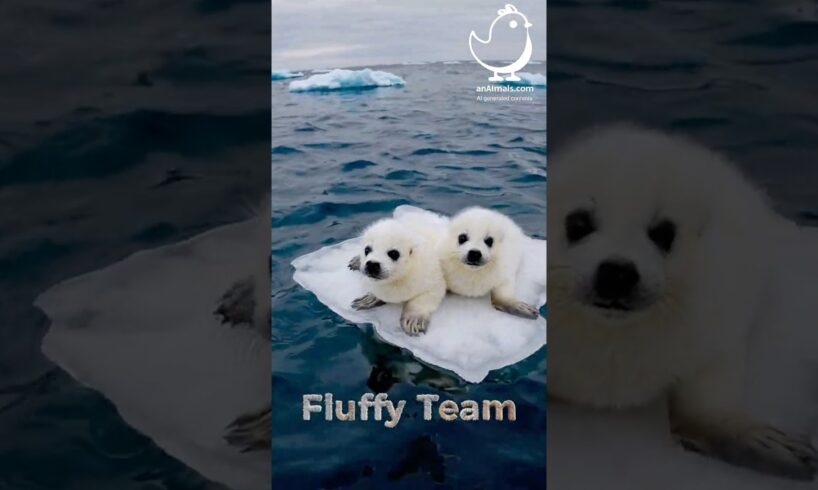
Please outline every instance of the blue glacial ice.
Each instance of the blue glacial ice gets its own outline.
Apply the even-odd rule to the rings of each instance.
[[[327,73],[315,74],[304,80],[292,81],[289,86],[289,91],[294,92],[323,91],[330,91],[356,89],[365,89],[378,87],[399,86],[405,85],[405,81],[400,77],[391,73],[368,69],[356,70],[335,69]]]
[[[500,84],[506,85],[523,86],[546,87],[547,80],[545,75],[538,73],[519,72],[515,74],[520,78],[520,81],[507,81],[497,82]]]
[[[304,74],[301,72],[293,72],[286,70],[272,70],[272,80],[275,81],[283,80],[302,77]]]

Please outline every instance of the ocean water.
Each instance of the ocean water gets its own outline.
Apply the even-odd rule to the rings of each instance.
[[[513,217],[529,235],[545,238],[546,160],[546,89],[535,89],[532,101],[477,102],[475,86],[486,84],[487,72],[472,62],[456,64],[399,65],[371,67],[401,76],[407,85],[366,90],[318,93],[289,93],[286,82],[273,82],[272,152],[273,384],[273,482],[289,488],[424,488],[531,488],[545,485],[545,439],[546,435],[545,348],[515,366],[492,372],[482,384],[469,384],[452,375],[421,364],[406,352],[377,340],[370,328],[361,328],[340,318],[292,280],[291,260],[305,253],[356,236],[368,223],[390,214],[399,204],[410,204],[448,214],[472,204],[495,208]],[[391,400],[408,400],[405,414],[396,428],[388,429],[378,422],[330,422],[300,419],[302,394],[332,392],[336,400],[357,400],[365,392],[387,392]],[[513,399],[517,407],[517,422],[467,422],[423,421],[414,396],[420,393],[434,393],[453,400]],[[544,71],[545,64],[528,66],[528,71]]]
[[[549,140],[554,153],[582,128],[613,121],[627,121],[682,134],[730,156],[753,182],[767,192],[774,206],[783,214],[804,224],[818,224],[818,167],[815,156],[818,149],[818,92],[814,91],[818,71],[818,11],[811,1],[776,2],[771,0],[684,2],[639,1],[595,2],[565,0],[549,2],[549,17],[558,21],[549,34],[549,110],[558,122],[549,126]]]

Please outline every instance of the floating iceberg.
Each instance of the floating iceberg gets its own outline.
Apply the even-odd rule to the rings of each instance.
[[[547,80],[545,75],[538,73],[520,72],[516,74],[520,79],[519,81],[502,81],[497,83],[505,85],[522,86],[545,87],[547,83]]]
[[[293,72],[286,70],[272,70],[272,80],[275,81],[283,80],[302,77],[304,74],[301,72]]]
[[[391,73],[368,69],[354,70],[337,69],[324,73],[313,75],[306,79],[291,82],[288,89],[292,92],[327,91],[376,88],[374,87],[403,86],[405,83],[403,79]]]
[[[364,282],[359,273],[349,270],[347,264],[360,250],[359,238],[354,238],[302,256],[293,261],[295,281],[308,290],[333,311],[347,320],[359,324],[372,324],[379,337],[389,343],[408,350],[418,359],[426,363],[452,371],[468,382],[479,383],[493,370],[517,363],[537,352],[546,342],[546,320],[542,316],[535,320],[523,319],[499,312],[491,306],[489,298],[468,298],[449,294],[434,313],[428,330],[425,334],[415,337],[408,336],[399,325],[401,305],[391,304],[365,311],[356,311],[349,306],[354,299],[366,293]],[[523,250],[523,259],[517,274],[516,294],[520,300],[542,307],[546,300],[546,241],[526,238]],[[421,219],[429,220],[430,224],[444,223],[448,218],[411,206],[399,206],[394,212],[394,217],[400,221]]]

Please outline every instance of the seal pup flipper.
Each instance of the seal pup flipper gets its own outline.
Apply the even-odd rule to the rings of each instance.
[[[271,447],[271,407],[269,406],[259,411],[242,415],[236,418],[227,428],[228,430],[224,438],[230,445],[241,447],[241,452],[246,452],[262,450],[269,450]]]
[[[269,285],[269,275],[261,274],[254,274],[234,283],[221,297],[217,308],[213,313],[221,318],[221,324],[227,324],[231,328],[241,325],[259,332],[264,339],[270,337],[271,312],[265,297],[269,295],[269,287],[265,288],[265,281]]]
[[[731,464],[794,480],[813,481],[818,463],[818,454],[807,437],[786,433],[769,426],[747,423],[737,424],[733,423],[718,428],[701,426],[691,423],[677,421],[673,422],[673,435],[684,449],[722,460]]]
[[[506,282],[491,291],[491,301],[492,305],[496,310],[527,319],[537,319],[539,315],[538,309],[527,303],[515,299],[513,293],[513,286],[510,282]]]
[[[426,315],[417,313],[407,313],[405,308],[401,316],[400,321],[402,329],[410,336],[416,336],[425,333],[428,328],[430,320],[430,315]]]
[[[361,262],[360,258],[361,257],[356,255],[350,260],[348,264],[348,268],[353,271],[359,271]]]
[[[426,332],[428,328],[432,314],[440,305],[446,293],[445,287],[442,283],[439,287],[431,290],[417,296],[406,302],[403,307],[400,320],[401,326],[406,333],[411,336],[419,335]]]
[[[253,322],[256,305],[255,296],[255,280],[251,277],[247,277],[236,282],[231,286],[227,290],[222,296],[219,301],[219,305],[213,314],[220,316],[222,324],[228,324],[232,327],[242,324],[251,325]]]
[[[492,300],[492,306],[497,310],[515,316],[533,320],[538,318],[539,314],[538,310],[533,306],[521,301],[513,300],[498,299],[493,297]]]
[[[354,300],[351,304],[351,307],[356,310],[367,310],[382,306],[386,304],[385,302],[379,299],[372,294],[368,292],[367,294]]]
[[[742,408],[742,387],[734,380],[743,379],[744,365],[744,356],[740,354],[723,358],[695,376],[682,382],[673,389],[669,401],[669,416],[672,434],[685,449],[724,461],[731,464],[790,479],[812,481],[818,466],[818,453],[806,437],[784,432],[752,418]]]

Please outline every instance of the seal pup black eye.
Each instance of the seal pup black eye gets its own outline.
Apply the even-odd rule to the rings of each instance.
[[[596,225],[590,213],[586,210],[578,210],[569,214],[565,219],[565,229],[566,237],[569,243],[572,244],[577,242],[596,231]]]
[[[667,254],[671,251],[676,235],[676,226],[672,221],[665,219],[653,225],[648,230],[648,236],[653,243],[661,250]]]
[[[494,241],[493,237],[487,237],[486,239],[485,237],[484,243],[490,248],[491,248],[494,242]]]
[[[393,261],[397,261],[398,260],[400,256],[400,252],[396,250],[393,249],[388,251],[387,254]]]
[[[366,246],[364,250],[364,254],[367,255],[370,253],[371,253],[372,249],[370,246]]]
[[[468,236],[465,234],[460,234],[458,238],[458,243],[462,245],[463,244],[467,241],[468,241]]]

